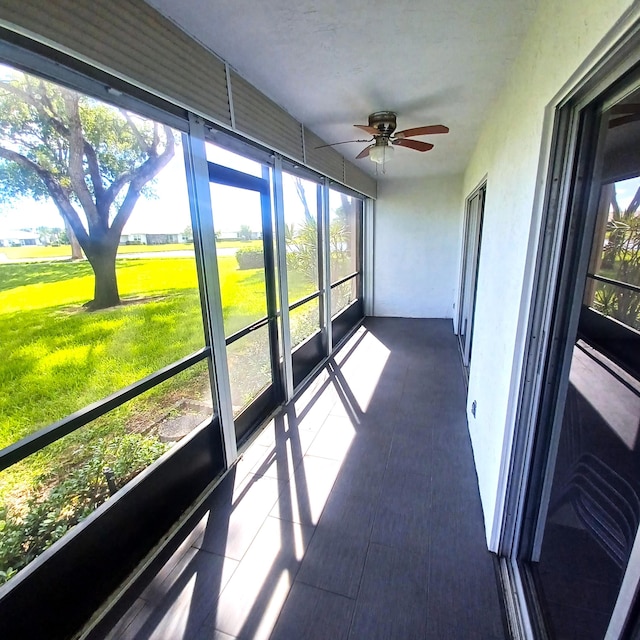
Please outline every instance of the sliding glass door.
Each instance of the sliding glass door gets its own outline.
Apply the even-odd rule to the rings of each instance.
[[[551,349],[540,406],[534,472],[529,497],[531,530],[524,529],[526,565],[534,611],[541,612],[538,622],[552,638],[578,637],[585,640],[618,637],[628,623],[630,602],[640,585],[638,526],[640,522],[640,185],[640,157],[637,152],[640,135],[640,82],[605,93],[583,111],[579,149],[581,163],[572,180],[573,191],[564,228],[556,297],[551,322]]]
[[[471,357],[474,313],[479,259],[486,184],[484,184],[468,198],[466,207],[462,272],[460,284],[460,294],[458,308],[458,337],[464,366],[468,373]]]
[[[239,441],[280,402],[282,397],[280,375],[271,198],[271,167],[212,145],[208,145],[207,152],[218,267],[229,373],[236,437]]]

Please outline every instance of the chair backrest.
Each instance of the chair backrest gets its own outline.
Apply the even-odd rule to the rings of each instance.
[[[569,497],[582,524],[593,536],[614,561],[622,568],[626,565],[634,543],[640,517],[640,499],[631,484],[601,460],[592,454],[584,452],[575,465],[564,496]]]

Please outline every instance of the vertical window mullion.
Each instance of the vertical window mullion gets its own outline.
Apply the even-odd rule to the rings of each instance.
[[[330,285],[331,281],[330,264],[331,259],[330,242],[330,218],[329,195],[329,179],[325,178],[322,185],[321,218],[321,233],[322,241],[321,245],[322,267],[322,288],[323,294],[322,298],[324,307],[323,310],[323,330],[325,339],[324,346],[326,355],[331,355],[333,350],[332,337],[331,314],[331,289]]]
[[[204,122],[198,117],[190,113],[188,144],[185,148],[185,158],[190,189],[192,214],[194,221],[194,243],[198,243],[198,250],[201,256],[204,285],[207,332],[212,352],[213,368],[212,385],[221,426],[225,463],[228,468],[237,457],[237,451],[224,328],[217,255],[216,250],[211,201],[208,164],[206,155]]]
[[[362,262],[362,286],[364,309],[365,315],[372,316],[374,312],[373,285],[373,256],[374,234],[374,200],[367,198],[363,206],[363,241],[362,245],[363,249]]]
[[[282,157],[276,154],[275,161],[273,184],[274,194],[274,213],[278,269],[280,305],[280,333],[282,344],[282,369],[284,393],[284,399],[287,403],[293,396],[292,346],[289,306],[287,260],[285,233],[284,206],[284,199],[282,175]]]
[[[278,401],[282,400],[283,390],[283,374],[279,362],[280,355],[279,351],[278,320],[278,298],[276,290],[276,258],[274,250],[274,233],[272,217],[271,177],[269,167],[263,164],[262,173],[263,180],[266,182],[267,188],[260,192],[260,199],[262,219],[264,264],[265,268],[265,288],[268,320],[269,341],[271,357],[272,378]]]

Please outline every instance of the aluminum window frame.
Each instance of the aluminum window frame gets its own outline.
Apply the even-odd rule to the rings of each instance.
[[[198,445],[197,452],[213,450],[223,458],[225,468],[229,469],[238,458],[229,388],[225,338],[221,320],[222,314],[210,201],[207,160],[204,146],[213,131],[228,144],[236,145],[242,155],[259,157],[263,164],[273,163],[274,152],[266,147],[232,132],[162,98],[53,48],[11,31],[0,27],[0,57],[17,68],[46,78],[95,98],[137,113],[169,126],[183,134],[183,149],[188,161],[186,170],[193,227],[196,263],[204,324],[205,346],[200,350],[117,392],[100,403],[105,412],[116,406],[109,403],[125,402],[124,395],[136,395],[198,362],[208,358],[214,413],[206,428],[215,428],[216,437],[221,436],[221,446],[212,447],[211,433],[199,428],[185,447],[180,442],[174,451],[178,452],[170,466],[164,457],[123,490],[111,503],[116,506],[135,494],[138,500],[146,495],[140,488],[153,475],[158,486],[166,490],[167,467],[185,464],[185,456],[193,456],[194,446]],[[329,186],[358,198],[367,206],[374,207],[371,197],[350,189],[306,167],[293,164],[293,168],[319,183],[318,191],[319,209],[323,224],[318,230],[323,242],[328,237],[326,219],[328,208],[325,202]],[[332,351],[330,307],[330,288],[327,284],[328,266],[320,255],[324,279],[317,295],[325,322],[326,348],[323,361],[299,384],[300,389],[323,366]],[[12,592],[12,584],[23,584],[35,574],[40,575],[42,567],[56,553],[53,549],[31,563],[21,575],[2,589],[3,597]],[[68,548],[100,517],[110,509],[108,505],[87,519],[56,544],[56,549]],[[186,487],[184,469],[180,469],[184,496],[200,484]],[[80,412],[94,410],[92,404]],[[169,476],[173,477],[179,470],[173,469]],[[60,429],[74,426],[70,423]]]
[[[36,76],[112,106],[129,110],[140,116],[168,126],[182,134],[184,143],[186,134],[189,130],[188,114],[184,112],[184,117],[164,110],[116,87],[121,87],[122,83],[114,78],[113,83],[105,84],[42,54],[18,46],[14,43],[0,39],[0,61],[22,72]],[[124,404],[203,360],[209,359],[210,378],[212,365],[210,344],[208,340],[207,323],[203,321],[204,344],[202,348],[98,400],[48,425],[42,427],[0,450],[0,471],[4,470]],[[201,280],[201,265],[196,251],[195,261],[199,288]],[[212,420],[217,415],[214,397]],[[194,241],[197,227],[192,218],[194,225]],[[186,176],[188,190],[190,176]],[[0,29],[0,36],[4,35],[5,30]],[[185,161],[185,171],[188,175],[188,167]]]
[[[536,499],[531,497],[544,491],[544,475],[553,461],[538,441],[538,428],[545,411],[550,412],[541,403],[549,371],[560,381],[567,372],[567,354],[558,338],[558,319],[553,317],[553,302],[561,281],[560,266],[563,255],[564,228],[567,223],[567,211],[573,196],[572,180],[576,166],[583,168],[577,174],[584,176],[584,149],[577,144],[582,131],[579,115],[587,113],[597,100],[602,100],[598,106],[604,111],[611,99],[602,99],[635,68],[639,68],[640,38],[640,9],[628,13],[618,25],[617,33],[607,38],[584,66],[582,71],[547,108],[549,151],[548,167],[539,222],[532,234],[530,249],[531,299],[525,308],[528,318],[524,326],[522,368],[515,393],[515,428],[512,439],[503,451],[501,474],[504,497],[497,496],[496,523],[492,536],[498,553],[516,566],[518,571],[527,571],[520,563],[533,557],[539,540],[540,511],[536,512]],[[631,609],[622,607],[622,597],[629,603],[631,586],[627,583],[628,567],[625,577],[610,624],[607,638],[617,638],[629,624]],[[539,628],[535,612],[522,597],[517,600],[527,629]],[[570,331],[572,323],[577,325],[577,319],[566,312],[564,322],[565,331]],[[586,276],[589,250],[586,258],[582,255],[582,264],[573,264],[574,271],[581,268]],[[579,300],[573,300],[574,313],[583,300],[578,295]],[[592,184],[587,197],[594,199]],[[512,580],[508,587],[519,593]]]
[[[528,491],[533,452],[534,427],[539,415],[538,405],[543,384],[543,373],[549,362],[551,308],[548,303],[557,285],[557,271],[560,258],[559,234],[565,223],[570,190],[571,171],[575,160],[578,135],[577,113],[584,108],[631,70],[636,63],[633,53],[640,47],[640,9],[633,15],[628,16],[625,24],[619,25],[626,30],[612,42],[602,42],[609,49],[597,51],[588,68],[555,98],[547,109],[548,150],[546,175],[541,178],[544,188],[539,217],[532,232],[530,251],[531,294],[526,309],[527,317],[523,332],[522,369],[515,392],[514,422],[515,426],[509,460],[503,460],[502,483],[505,489],[501,507],[497,512],[498,524],[492,535],[497,553],[506,556],[518,556],[522,545],[521,532],[525,523],[524,498]]]

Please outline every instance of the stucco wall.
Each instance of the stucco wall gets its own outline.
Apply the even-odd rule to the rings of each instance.
[[[537,236],[536,221],[538,206],[535,194],[542,193],[548,154],[547,148],[548,132],[544,126],[545,108],[563,92],[566,84],[582,64],[592,64],[592,52],[632,3],[626,0],[543,0],[518,57],[484,126],[464,177],[463,195],[467,195],[484,175],[488,175],[482,246],[480,257],[473,352],[470,374],[468,404],[477,401],[476,418],[468,411],[469,427],[472,440],[489,544],[495,548],[503,488],[501,484],[501,459],[508,457],[514,419],[515,391],[518,387],[524,327],[530,296],[530,273],[535,253],[529,246],[530,238]]]
[[[462,212],[460,208],[461,177],[437,177],[439,178],[383,181],[378,184],[378,199],[375,206],[374,221],[374,316],[445,318],[452,317],[460,249],[459,241]]]

